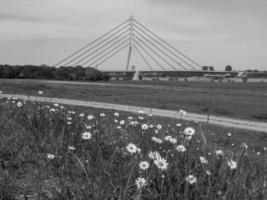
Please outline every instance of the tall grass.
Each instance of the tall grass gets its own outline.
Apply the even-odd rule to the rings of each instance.
[[[41,199],[116,199],[120,200],[127,199],[157,199],[168,200],[185,199],[183,200],[199,199],[203,200],[210,199],[233,199],[237,200],[266,199],[267,164],[266,149],[256,153],[250,150],[245,144],[234,150],[213,144],[206,144],[205,133],[198,127],[189,128],[177,121],[178,125],[156,124],[152,117],[140,113],[132,117],[111,112],[103,113],[90,113],[86,110],[82,113],[77,113],[59,105],[47,105],[31,102],[23,102],[18,99],[1,99],[0,112],[0,199],[28,199],[32,198]],[[140,162],[145,162],[148,167],[140,166]],[[131,143],[133,148],[128,148]],[[162,165],[157,165],[160,160]]]

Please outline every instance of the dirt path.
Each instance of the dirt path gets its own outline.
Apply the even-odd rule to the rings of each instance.
[[[103,103],[91,101],[83,101],[79,100],[65,99],[45,97],[31,96],[11,94],[0,94],[0,97],[17,97],[24,100],[37,101],[41,102],[54,103],[58,103],[67,105],[80,106],[91,107],[96,108],[111,109],[129,112],[136,113],[140,110],[144,111],[146,113],[150,113],[156,116],[175,118],[179,117],[177,111],[157,109],[153,108],[141,107],[128,105],[124,105],[108,103]],[[245,129],[254,131],[267,132],[267,123],[251,121],[244,120],[234,119],[223,117],[210,116],[209,119],[210,124],[241,129]],[[188,113],[182,118],[185,120],[190,121],[203,122],[207,122],[207,115],[192,113]]]

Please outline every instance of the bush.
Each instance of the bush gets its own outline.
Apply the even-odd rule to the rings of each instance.
[[[80,66],[72,67],[65,67],[63,66],[58,68],[46,66],[47,65],[38,66],[32,65],[16,66],[4,65],[0,65],[0,78],[5,78],[34,79],[45,79],[66,80],[79,80],[98,81],[105,80],[105,81],[109,80],[109,77],[101,72],[93,68],[87,67],[89,68],[84,68]]]

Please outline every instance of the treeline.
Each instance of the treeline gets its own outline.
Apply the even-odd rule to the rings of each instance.
[[[8,65],[0,65],[0,78],[16,79],[43,79],[66,80],[83,80],[92,81],[109,80],[109,79],[108,75],[104,74],[96,69],[88,67],[89,68],[84,68],[80,66],[72,67],[64,67],[64,66],[57,68],[44,65],[40,66],[30,65],[25,65],[21,66],[15,65],[16,66]]]

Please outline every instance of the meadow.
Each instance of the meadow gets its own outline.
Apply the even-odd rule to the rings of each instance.
[[[207,131],[204,125],[191,122],[185,122],[181,119],[155,118],[137,110],[135,115],[127,113],[78,107],[69,107],[58,104],[46,104],[2,98],[0,104],[0,199],[81,199],[146,200],[151,199],[174,200],[178,199],[189,200],[209,200],[213,199],[224,200],[228,199],[243,200],[257,199],[262,200],[266,199],[267,193],[267,158],[266,133],[253,133],[237,130],[232,130],[215,127],[210,127]]]
[[[190,112],[206,114],[208,113],[213,115],[253,120],[258,121],[267,121],[267,83],[222,83],[216,82],[212,83],[208,82],[176,82],[154,81],[118,81],[102,82],[109,85],[93,85],[64,83],[49,83],[49,81],[39,82],[36,80],[14,80],[0,79],[0,90],[4,93],[21,94],[36,95],[36,91],[43,90],[46,96],[53,97],[66,98],[82,100],[88,100],[121,104],[132,105],[155,108],[174,110],[178,110],[181,108]]]

